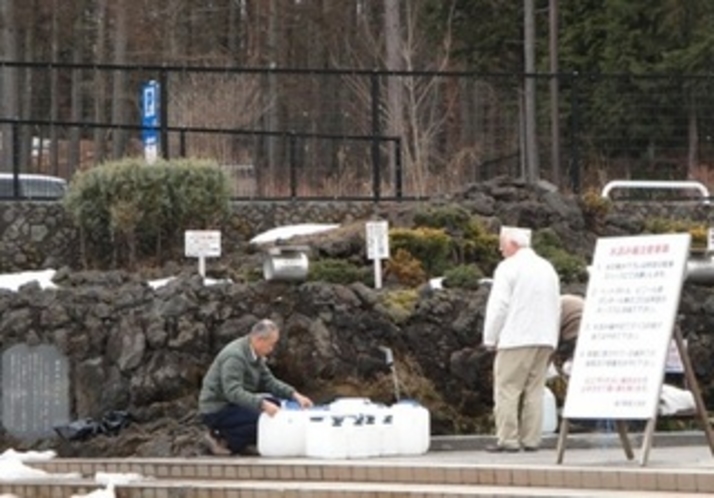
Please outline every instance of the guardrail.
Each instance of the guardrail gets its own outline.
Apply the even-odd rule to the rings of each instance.
[[[710,204],[710,194],[708,188],[703,184],[697,181],[676,181],[654,180],[615,180],[606,184],[602,191],[601,196],[605,198],[609,198],[609,194],[613,189],[620,188],[659,189],[694,189],[701,193],[704,204]]]

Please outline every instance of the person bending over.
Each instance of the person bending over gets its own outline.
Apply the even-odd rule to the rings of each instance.
[[[313,404],[311,400],[286,383],[276,378],[271,372],[266,363],[266,358],[274,349],[279,339],[279,329],[275,323],[270,320],[264,319],[255,324],[248,335],[234,340],[225,346],[216,356],[204,377],[199,397],[199,411],[203,423],[208,427],[209,431],[205,438],[211,452],[217,455],[238,454],[257,444],[257,425],[260,414],[264,412],[271,416],[275,415],[280,409],[280,399],[293,399],[303,408],[309,408]]]

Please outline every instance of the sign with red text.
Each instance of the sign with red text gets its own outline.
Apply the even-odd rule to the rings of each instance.
[[[597,241],[573,363],[563,414],[563,418],[649,419],[655,416],[675,322],[691,239],[689,233],[630,237],[604,238]]]

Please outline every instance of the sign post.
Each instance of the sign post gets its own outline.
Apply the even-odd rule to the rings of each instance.
[[[198,257],[199,265],[199,274],[205,278],[205,257],[221,257],[221,232],[216,230],[187,230],[185,233],[185,257]]]
[[[142,127],[142,141],[144,149],[144,153],[147,163],[152,164],[155,162],[158,156],[158,147],[159,141],[158,136],[159,132],[158,128],[160,124],[159,117],[160,88],[158,82],[152,80],[142,84],[141,97]]]
[[[371,221],[366,223],[366,236],[367,254],[368,258],[374,261],[374,280],[376,289],[381,289],[382,285],[382,275],[381,260],[390,258],[388,231],[388,221]]]
[[[599,239],[596,246],[573,363],[572,374],[569,380],[558,444],[558,464],[562,462],[570,419],[614,419],[628,460],[634,458],[626,433],[626,420],[648,420],[640,465],[645,465],[652,440],[666,364],[673,335],[686,369],[688,363],[679,330],[674,327],[690,246],[690,234],[669,234],[633,237],[618,237]]]

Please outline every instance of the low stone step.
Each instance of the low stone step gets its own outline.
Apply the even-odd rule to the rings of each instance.
[[[489,497],[493,498],[518,497],[556,497],[663,498],[699,498],[702,494],[643,491],[617,491],[597,489],[573,489],[565,488],[555,489],[543,487],[441,484],[342,482],[332,481],[295,481],[175,480],[162,479],[138,482],[115,487],[116,498],[307,498],[391,498],[414,497],[430,498]],[[22,498],[65,498],[78,494],[86,494],[101,488],[87,479],[77,480],[45,481],[26,481],[11,483],[0,483],[0,494],[7,494]]]
[[[624,491],[648,491],[706,493],[714,494],[714,474],[710,465],[690,468],[653,468],[628,465],[592,466],[551,465],[549,460],[524,460],[517,455],[509,458],[492,458],[489,463],[465,463],[452,461],[375,459],[329,461],[304,459],[231,458],[111,459],[56,459],[44,462],[31,463],[33,467],[60,474],[77,473],[89,479],[99,472],[114,473],[134,473],[164,481],[242,481],[277,483],[285,486],[293,482],[338,482],[342,483],[451,486],[549,487],[552,491],[560,488],[575,489],[604,489]]]

